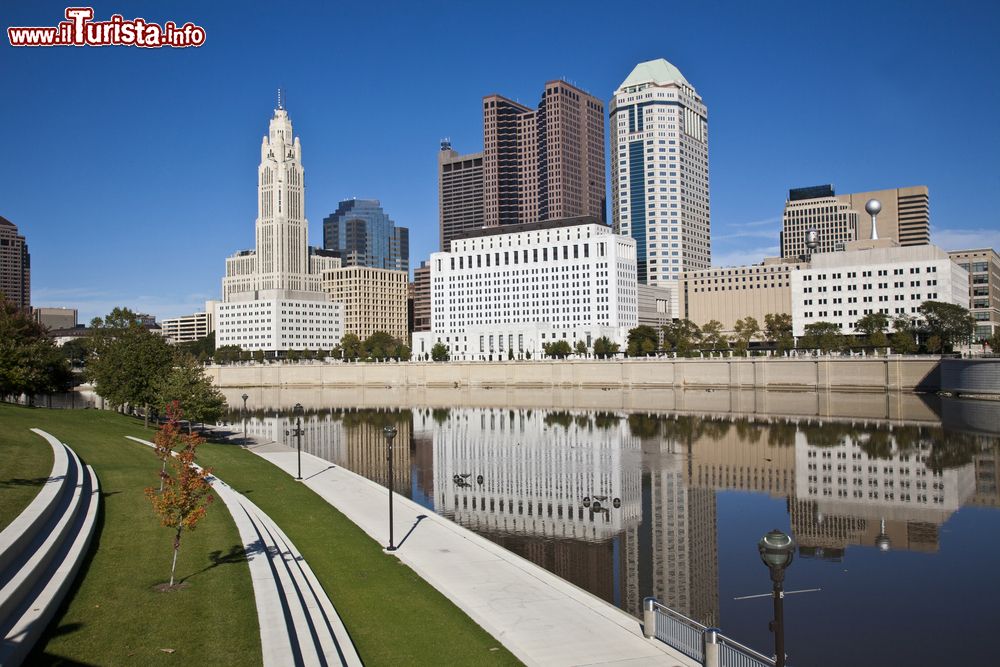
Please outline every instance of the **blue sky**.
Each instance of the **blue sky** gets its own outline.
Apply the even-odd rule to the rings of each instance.
[[[931,193],[932,240],[946,248],[1000,246],[1000,138],[996,68],[1000,61],[1000,4],[985,2],[658,2],[654,3],[536,2],[475,3],[141,2],[94,3],[97,20],[117,13],[159,23],[191,21],[206,28],[207,42],[199,49],[75,48],[13,49],[3,38],[0,66],[5,157],[0,162],[0,213],[18,225],[31,247],[34,306],[78,306],[83,321],[123,304],[164,318],[201,309],[204,299],[218,297],[226,255],[252,245],[259,147],[280,85],[287,90],[287,106],[303,147],[311,241],[320,244],[322,219],[348,197],[378,197],[396,222],[411,229],[411,265],[437,249],[436,151],[444,136],[461,152],[482,150],[480,98],[495,92],[535,105],[546,80],[564,78],[606,101],[638,61],[662,57],[672,61],[699,91],[709,108],[713,264],[722,265],[758,260],[777,251],[782,206],[789,187],[832,182],[840,193],[926,183]],[[0,10],[2,26],[56,25],[66,5],[42,1],[4,0]]]

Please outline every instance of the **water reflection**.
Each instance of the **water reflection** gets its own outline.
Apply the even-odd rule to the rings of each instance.
[[[674,414],[617,411],[512,408],[420,407],[405,410],[337,408],[311,411],[303,418],[303,449],[384,484],[388,466],[382,428],[390,422],[397,427],[394,489],[631,613],[641,615],[641,599],[650,594],[707,625],[735,624],[749,608],[720,603],[720,556],[730,552],[728,537],[745,520],[761,533],[775,526],[756,515],[748,498],[755,496],[783,501],[786,519],[806,563],[844,563],[851,548],[867,547],[874,551],[938,553],[943,525],[964,505],[1000,507],[997,437],[981,427],[992,423],[1000,406],[973,405],[971,427],[962,420],[962,401],[935,407],[950,411],[947,420],[908,423],[877,418],[857,421],[823,418]],[[289,416],[256,412],[247,419],[247,432],[261,439],[288,442]],[[753,553],[738,561],[762,587],[767,579]],[[720,497],[748,508],[720,525]],[[913,597],[931,613],[938,591]],[[826,664],[822,654],[798,664]],[[882,565],[889,577],[900,562]],[[755,593],[759,590],[734,590],[725,594]],[[812,650],[829,651],[814,640]],[[766,633],[756,643],[767,646]]]

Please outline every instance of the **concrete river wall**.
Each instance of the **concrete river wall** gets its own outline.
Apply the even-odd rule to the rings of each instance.
[[[861,392],[909,391],[938,391],[941,387],[940,359],[933,357],[814,358],[654,359],[478,362],[334,363],[315,362],[209,366],[206,371],[218,387],[402,387],[563,388],[567,387],[616,389],[636,388],[764,389],[777,391],[822,390]]]

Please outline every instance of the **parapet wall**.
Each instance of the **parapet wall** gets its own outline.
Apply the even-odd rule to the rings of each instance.
[[[750,388],[775,390],[902,391],[936,391],[941,388],[940,361],[937,357],[868,358],[790,358],[588,360],[483,362],[329,363],[313,362],[235,366],[211,366],[206,370],[218,387],[316,386],[322,387],[528,387],[673,388]]]

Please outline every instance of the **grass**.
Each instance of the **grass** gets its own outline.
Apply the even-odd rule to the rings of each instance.
[[[52,471],[53,459],[52,449],[45,440],[26,430],[4,428],[0,433],[0,531],[7,527],[33,500]]]
[[[242,542],[233,521],[221,501],[215,502],[196,531],[184,533],[176,572],[188,587],[171,593],[154,592],[153,587],[170,579],[171,531],[160,526],[142,489],[156,484],[159,463],[150,449],[124,439],[125,434],[151,439],[153,431],[142,428],[141,423],[115,413],[89,410],[49,410],[0,405],[0,444],[6,460],[6,448],[35,439],[47,449],[45,441],[27,430],[33,426],[46,430],[71,446],[86,464],[93,465],[101,486],[102,506],[90,554],[64,604],[29,658],[29,664],[153,665],[158,664],[252,665],[261,663],[258,624],[249,570],[241,551]]]
[[[316,574],[348,629],[362,659],[367,665],[498,664],[519,664],[518,660],[494,638],[445,597],[397,559],[384,553],[382,547],[342,514],[307,487],[262,458],[233,445],[207,443],[199,449],[201,462],[212,467],[219,477],[249,498],[278,523],[294,543]]]

